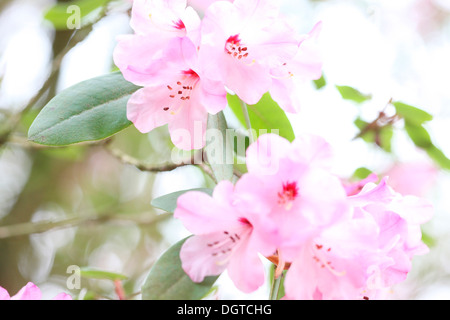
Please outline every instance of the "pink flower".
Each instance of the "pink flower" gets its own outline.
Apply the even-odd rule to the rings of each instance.
[[[227,270],[236,287],[245,292],[252,292],[264,283],[264,269],[257,253],[270,254],[274,249],[271,239],[272,235],[269,227],[260,228],[257,226],[263,225],[264,216],[259,214],[251,207],[243,206],[235,196],[233,185],[228,181],[222,181],[216,187],[212,197],[200,192],[191,191],[181,196],[178,200],[178,204],[174,214],[176,218],[180,219],[186,228],[195,235],[187,240],[181,249],[180,256],[183,268],[194,282],[200,282],[207,276],[218,275]]]
[[[317,42],[318,36],[322,27],[322,23],[318,22],[308,34],[300,37],[298,50],[295,56],[281,65],[276,67],[271,70],[272,78],[272,84],[270,90],[271,97],[278,103],[281,108],[288,112],[295,113],[299,111],[300,107],[299,96],[296,87],[300,82],[307,80],[316,80],[320,78],[322,73],[322,61],[320,51]]]
[[[191,8],[186,6],[186,0],[135,0],[133,4],[130,24],[135,34],[123,35],[118,38],[118,43],[114,51],[114,62],[121,71],[125,79],[135,84],[144,86],[154,84],[158,74],[161,70],[160,64],[166,60],[165,53],[166,48],[172,39],[187,37],[193,41],[198,41],[198,35],[200,24],[200,19],[197,13]]]
[[[237,0],[232,3],[221,1],[215,2],[209,6],[202,21],[201,34],[201,44],[199,54],[205,66],[205,71],[208,76],[224,82],[227,87],[234,92],[244,101],[249,104],[256,104],[264,94],[270,89],[272,82],[271,70],[292,59],[297,51],[299,42],[290,26],[277,16],[279,10],[277,1],[271,0]]]
[[[212,197],[200,192],[190,192],[180,197],[175,214],[194,235],[186,241],[180,254],[183,268],[193,281],[199,282],[209,275],[217,275],[227,270],[238,288],[246,292],[253,291],[263,283],[264,274],[258,257],[259,253],[277,265],[276,275],[280,275],[283,269],[288,269],[285,281],[286,299],[380,299],[391,286],[404,280],[411,268],[411,259],[416,255],[426,253],[427,249],[421,239],[421,225],[431,218],[433,208],[426,200],[412,196],[403,196],[388,186],[386,177],[377,185],[372,182],[373,176],[359,184],[348,195],[340,180],[331,171],[333,154],[330,146],[322,138],[312,135],[303,135],[290,144],[286,139],[273,134],[261,135],[247,150],[247,163],[248,173],[242,176],[234,186],[229,182],[221,182],[216,188]]]
[[[286,276],[285,283],[286,299],[323,299],[327,300],[334,299],[363,299],[366,279],[366,265],[365,254],[367,246],[372,247],[376,237],[376,225],[369,220],[361,219],[356,219],[341,222],[323,230],[318,234],[304,242],[297,252],[297,256],[293,259]]]
[[[0,300],[41,300],[42,296],[41,290],[34,284],[28,281],[27,285],[22,288],[17,294],[12,297],[11,298],[9,294],[4,288],[0,287]],[[52,299],[55,300],[72,300],[71,296],[65,293],[60,293]]]
[[[350,213],[346,200],[346,193],[338,178],[328,170],[332,161],[332,152],[330,147],[322,138],[312,135],[306,135],[297,139],[291,144],[285,139],[273,134],[267,134],[259,137],[256,143],[252,144],[247,150],[247,160],[248,174],[244,175],[236,184],[236,193],[257,211],[264,212],[267,217],[276,228],[278,235],[276,246],[278,250],[278,254],[282,254],[282,260],[290,261],[295,255],[298,249],[303,243],[323,229],[347,217]]]
[[[404,195],[424,196],[431,188],[436,180],[438,172],[438,169],[433,163],[423,161],[425,162],[417,162],[397,163],[384,174],[389,177],[389,183],[394,190]]]
[[[189,0],[188,2],[191,6],[200,11],[204,12],[208,7],[210,5],[219,0]],[[223,0],[226,1],[233,2],[233,0]]]
[[[146,133],[157,127],[167,124],[172,141],[179,148],[188,150],[202,148],[205,143],[206,124],[208,112],[214,114],[224,109],[227,105],[225,88],[222,83],[205,77],[198,59],[195,36],[191,36],[199,24],[198,16],[191,10],[185,8],[187,2],[178,0],[166,1],[152,0],[154,1],[135,1],[133,8],[132,25],[137,33],[120,39],[114,54],[115,61],[126,79],[144,87],[133,94],[127,104],[127,116],[139,131]]]
[[[392,190],[383,178],[379,185],[368,183],[359,194],[348,198],[353,208],[352,217],[323,230],[320,234],[312,238],[307,246],[303,246],[289,268],[285,283],[287,299],[372,299],[382,297],[383,293],[393,285],[403,281],[411,268],[411,260],[414,255],[426,253],[427,249],[421,240],[420,225],[429,220],[432,213],[432,206],[425,200],[410,196],[404,197]]]
[[[345,190],[346,189],[347,196],[351,196],[359,193],[366,184],[372,182],[377,182],[379,179],[376,173],[371,173],[366,178],[359,181],[353,182],[343,182]]]

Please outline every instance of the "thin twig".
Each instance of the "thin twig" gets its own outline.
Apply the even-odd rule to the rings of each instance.
[[[202,171],[213,179],[213,181],[216,181],[213,173],[209,166],[204,162],[203,157],[200,162],[201,163],[196,163],[197,155],[193,154],[190,159],[187,160],[180,163],[167,163],[158,165],[148,164],[125,153],[119,149],[111,147],[107,145],[105,149],[113,156],[117,159],[122,163],[127,165],[131,165],[135,167],[141,171],[155,173],[172,171],[178,168],[186,166],[191,165],[199,167]],[[197,152],[202,152],[201,150]]]
[[[5,226],[0,226],[0,239],[2,239],[46,232],[83,225],[98,224],[102,224],[106,222],[118,224],[129,223],[136,223],[140,225],[149,225],[157,223],[166,219],[172,215],[168,213],[164,214],[156,215],[148,213],[150,214],[128,215],[116,215],[118,214],[111,215],[105,214],[92,217],[74,217],[56,221],[49,221],[29,222]]]
[[[160,165],[153,165],[145,163],[125,153],[119,149],[110,147],[107,147],[106,150],[117,159],[122,163],[127,165],[131,165],[135,167],[141,171],[150,172],[164,172],[171,171],[177,168],[184,166],[193,164],[193,157],[187,161],[184,161],[178,164],[172,163],[167,163]]]
[[[248,110],[248,106],[247,105],[244,101],[240,100],[241,104],[241,106],[244,116],[247,128],[249,131],[250,144],[251,143],[252,143],[257,140],[252,129],[251,123]]]

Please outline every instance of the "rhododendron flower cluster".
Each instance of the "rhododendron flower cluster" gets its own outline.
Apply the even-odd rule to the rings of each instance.
[[[205,133],[208,114],[215,114],[227,107],[227,90],[236,93],[244,103],[255,104],[269,91],[273,98],[285,111],[296,112],[299,107],[297,97],[294,93],[294,79],[318,79],[321,75],[321,61],[314,43],[321,26],[320,22],[306,35],[297,34],[280,16],[278,0],[256,0],[212,1],[205,11],[202,19],[192,7],[187,6],[187,0],[134,0],[130,25],[135,33],[120,37],[114,53],[114,60],[126,80],[143,87],[131,96],[127,106],[127,116],[141,132],[148,132],[157,127],[167,124],[173,143],[179,148],[188,150],[202,148],[205,144]]]
[[[427,248],[421,239],[421,225],[432,217],[432,206],[425,200],[412,195],[403,196],[391,188],[386,176],[379,181],[373,176],[362,182],[362,187],[348,189],[332,171],[333,153],[329,144],[322,138],[312,135],[302,135],[291,143],[279,136],[272,134],[265,134],[249,147],[246,155],[248,171],[234,184],[228,181],[221,181],[216,187],[212,196],[198,191],[191,191],[180,196],[174,214],[194,236],[187,239],[180,252],[183,268],[193,281],[200,282],[207,276],[218,275],[227,270],[236,287],[245,292],[253,292],[265,283],[265,271],[261,256],[277,265],[276,276],[281,276],[282,270],[287,270],[285,281],[285,299],[372,299],[381,298],[391,286],[404,281],[410,269],[413,256],[427,252]]]
[[[23,288],[21,288],[17,294],[11,297],[8,292],[4,288],[0,287],[0,300],[42,300],[42,293],[40,289],[32,282],[28,282]],[[60,293],[52,299],[55,300],[72,300],[72,297],[68,294],[64,293]]]

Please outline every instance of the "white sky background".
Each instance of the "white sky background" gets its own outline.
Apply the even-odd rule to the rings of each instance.
[[[450,14],[450,0],[343,0],[317,1],[314,5],[305,0],[282,0],[283,11],[300,32],[307,33],[318,20],[323,21],[323,31],[320,38],[324,59],[324,73],[329,85],[318,92],[308,83],[299,88],[303,103],[301,114],[290,116],[296,133],[310,132],[322,135],[335,147],[337,156],[336,171],[344,176],[352,173],[355,168],[362,166],[384,169],[390,164],[390,158],[359,140],[350,142],[357,132],[352,122],[360,112],[372,121],[391,97],[431,112],[435,118],[428,126],[434,141],[450,157],[450,122],[450,19],[440,22],[435,18]],[[46,6],[54,2],[49,0],[18,0],[7,10],[0,13],[0,77],[4,77],[0,85],[0,109],[15,110],[21,109],[45,81],[45,69],[49,62],[52,30],[42,25],[41,15]],[[62,64],[62,74],[59,91],[80,81],[109,72],[111,65],[110,56],[115,44],[116,35],[128,32],[128,18],[121,14],[115,14],[98,23],[89,37],[69,53]],[[436,202],[437,212],[431,226],[440,234],[449,231],[450,201],[444,196],[450,189],[449,174],[443,172],[432,196]],[[159,186],[154,196],[178,190],[200,186],[202,182],[198,179],[192,180],[196,173],[188,170],[178,170],[172,173],[160,175],[157,179]],[[341,99],[335,88],[335,84],[352,86],[363,92],[373,94],[373,100],[362,107]],[[422,154],[415,149],[404,135],[397,134],[394,141],[394,152],[404,161],[423,158]],[[450,286],[434,285],[419,298],[450,298]],[[0,175],[0,188],[6,188],[7,181],[5,169]],[[264,290],[253,295],[241,297],[266,298]],[[448,262],[448,248],[442,248],[447,253],[440,256],[441,260]],[[178,234],[171,234],[173,243],[180,238]],[[240,296],[230,288],[230,295],[235,298]],[[0,171],[6,160],[0,157]]]

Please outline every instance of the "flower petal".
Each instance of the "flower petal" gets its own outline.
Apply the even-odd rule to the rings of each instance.
[[[248,171],[255,174],[265,175],[278,173],[280,166],[280,159],[287,157],[288,154],[291,148],[289,141],[275,134],[264,134],[259,137],[257,141],[249,146],[246,152],[247,159],[246,160]]]
[[[214,250],[207,245],[216,242],[219,234],[215,233],[215,234],[193,236],[186,240],[181,249],[180,254],[180,258],[182,262],[182,269],[188,274],[192,281],[197,282],[202,282],[206,276],[220,275],[226,268],[227,264],[225,263],[217,263],[217,260]]]
[[[230,206],[229,200],[233,191],[231,182],[223,180],[216,187],[212,198],[203,192],[193,191],[187,192],[179,197],[177,203],[177,207],[174,213],[174,217],[181,220],[186,228],[191,232],[195,234],[208,234],[218,232],[222,232],[228,229],[233,229],[237,224],[238,215],[235,209]]]
[[[7,290],[2,287],[0,287],[0,300],[10,300],[10,296]]]
[[[252,292],[256,290],[264,284],[265,276],[263,265],[255,249],[251,244],[252,243],[250,239],[244,239],[233,255],[233,259],[231,259],[227,270],[231,279],[238,289],[246,293]]]
[[[162,86],[153,86],[151,87],[147,87],[140,89],[133,94],[129,100],[127,106],[127,117],[135,126],[140,132],[145,133],[150,131],[171,121],[176,117],[171,113],[170,109],[166,111],[164,108],[171,107],[173,102],[170,99],[166,89]]]
[[[41,291],[36,285],[28,281],[27,285],[20,289],[18,293],[12,297],[11,296],[11,300],[40,300],[42,296]]]

